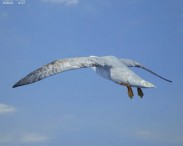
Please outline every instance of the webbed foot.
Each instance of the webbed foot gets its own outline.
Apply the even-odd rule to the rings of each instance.
[[[128,96],[132,99],[134,95],[133,92],[132,88],[130,87],[132,86],[127,86],[128,92]]]
[[[142,88],[137,88],[138,95],[142,98],[143,96],[144,95],[142,90],[140,89]]]

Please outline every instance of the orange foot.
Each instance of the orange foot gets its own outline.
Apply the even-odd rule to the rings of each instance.
[[[132,86],[127,86],[128,92],[128,96],[132,99],[134,95],[133,92],[132,88],[130,87]]]
[[[137,88],[138,95],[142,98],[143,96],[144,95],[142,90],[140,89],[142,88]]]

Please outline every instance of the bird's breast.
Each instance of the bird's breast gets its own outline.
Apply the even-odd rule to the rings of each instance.
[[[91,67],[96,73],[106,79],[112,80],[111,79],[111,73],[110,69],[111,71],[110,67],[105,66],[103,67]]]

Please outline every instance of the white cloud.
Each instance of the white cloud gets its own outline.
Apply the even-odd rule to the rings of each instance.
[[[43,142],[48,140],[48,137],[44,135],[32,133],[30,134],[31,133],[27,134],[26,134],[22,136],[20,141],[24,143],[32,143]]]
[[[3,144],[12,143],[16,144],[14,143],[18,144],[25,143],[23,144],[27,143],[25,144],[32,143],[30,144],[35,143],[39,143],[44,142],[50,139],[46,136],[42,134],[34,133],[27,133],[19,134],[15,133],[17,134],[0,134],[0,145]]]
[[[137,138],[146,140],[159,142],[168,143],[172,143],[172,144],[176,143],[183,144],[183,136],[181,135],[176,135],[172,133],[166,133],[162,131],[146,130],[140,129],[142,130],[139,130],[133,133],[136,135],[133,135]]]
[[[79,2],[79,0],[41,0],[45,2],[49,2],[57,4],[64,4],[68,6],[73,5],[77,5]]]
[[[0,114],[7,113],[11,113],[16,111],[18,110],[14,107],[13,106],[1,103],[0,104]]]
[[[136,132],[137,135],[142,137],[146,137],[151,135],[151,132],[150,131],[140,130]]]

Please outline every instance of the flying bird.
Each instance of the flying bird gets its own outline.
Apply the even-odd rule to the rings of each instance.
[[[101,76],[118,84],[127,87],[128,95],[131,99],[134,95],[132,88],[132,87],[136,87],[138,95],[142,98],[144,94],[141,88],[151,88],[156,86],[151,83],[147,81],[146,81],[140,77],[129,68],[132,67],[136,67],[141,68],[153,74],[166,81],[171,82],[173,82],[157,74],[136,61],[129,59],[124,59],[118,58],[114,56],[107,56],[99,57],[95,56],[92,56],[88,57],[84,57],[68,58],[57,60],[47,64],[40,68],[32,72],[23,78],[14,85],[13,84],[13,88],[33,83],[53,75],[59,73],[66,71],[71,70],[82,68],[92,68],[95,72]]]

